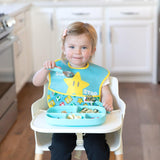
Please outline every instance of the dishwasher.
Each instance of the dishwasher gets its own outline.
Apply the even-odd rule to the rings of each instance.
[[[102,61],[106,58],[104,58],[103,37],[104,26],[103,15],[103,9],[98,7],[90,7],[82,8],[76,7],[73,7],[69,8],[60,8],[56,9],[56,24],[58,32],[56,37],[61,37],[63,31],[70,23],[74,22],[79,21],[91,24],[95,29],[97,33],[98,38],[97,41],[96,53],[95,54],[92,58],[92,62],[103,67],[104,67],[104,61]],[[57,41],[57,45],[55,46],[58,46],[57,49],[60,54],[61,47],[59,43],[59,41]]]

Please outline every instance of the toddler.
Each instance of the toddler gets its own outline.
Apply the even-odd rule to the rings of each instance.
[[[49,81],[48,92],[47,100],[49,107],[67,105],[90,105],[91,102],[86,101],[84,97],[91,96],[97,100],[102,102],[106,110],[111,112],[113,109],[113,99],[108,86],[109,82],[109,71],[95,64],[91,63],[91,59],[94,54],[96,50],[97,34],[93,26],[87,23],[79,22],[74,22],[67,27],[64,31],[62,38],[62,52],[61,59],[56,60],[52,60],[44,62],[43,67],[34,75],[33,80],[33,84],[36,86],[41,86]],[[51,160],[71,160],[71,155],[76,145],[76,140],[77,138],[75,133],[54,133],[52,137],[52,143],[49,148],[51,152]],[[84,146],[88,159],[89,160],[109,160],[110,150],[108,145],[105,139],[105,134],[91,134],[83,134]],[[70,71],[74,73],[74,77],[70,78],[65,77],[63,74],[64,73],[50,72],[50,69],[57,67],[65,71]],[[91,104],[94,105],[94,103]]]

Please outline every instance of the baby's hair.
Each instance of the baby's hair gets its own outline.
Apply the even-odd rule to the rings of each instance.
[[[64,48],[65,41],[67,36],[72,36],[77,35],[86,34],[86,35],[89,39],[91,42],[92,47],[92,51],[96,48],[97,40],[97,35],[96,31],[93,26],[87,23],[79,22],[76,22],[72,23],[65,29],[63,34],[62,37],[62,45]],[[61,57],[63,61],[66,61],[66,59],[64,54],[63,51]]]

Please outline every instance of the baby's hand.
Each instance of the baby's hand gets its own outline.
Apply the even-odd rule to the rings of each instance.
[[[113,98],[109,89],[108,86],[104,86],[102,89],[102,101],[103,105],[107,112],[108,110],[110,113],[113,109]]]
[[[54,69],[52,68],[56,67],[55,61],[45,61],[43,65],[44,68],[47,69]]]
[[[106,110],[107,111],[111,112],[113,110],[113,106],[111,102],[110,104],[108,100],[104,102],[103,101],[103,105]]]

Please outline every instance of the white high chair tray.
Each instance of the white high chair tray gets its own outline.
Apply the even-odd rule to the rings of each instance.
[[[30,124],[32,129],[35,131],[45,133],[108,133],[116,131],[120,129],[122,124],[122,114],[120,110],[114,110],[109,115],[108,113],[105,121],[102,125],[96,126],[78,127],[71,127],[59,126],[55,126],[49,125],[46,121],[46,117],[45,119],[46,114],[46,110],[41,110],[33,119]]]

